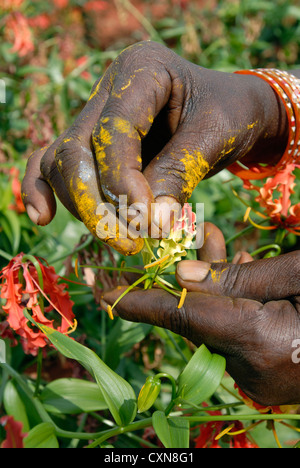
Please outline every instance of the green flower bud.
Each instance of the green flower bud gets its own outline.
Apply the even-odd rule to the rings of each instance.
[[[152,407],[152,406],[156,400],[160,392],[161,384],[160,380],[155,378],[156,377],[148,377],[139,394],[137,403],[138,405],[138,411],[139,413],[147,411],[148,409]]]

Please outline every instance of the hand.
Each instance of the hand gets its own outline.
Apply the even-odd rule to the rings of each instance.
[[[226,255],[225,243],[222,233],[214,226],[207,222],[205,230],[210,233],[204,245],[199,251],[199,261],[182,261],[178,264],[176,275],[178,283],[189,290],[182,309],[177,309],[178,301],[176,297],[160,289],[144,290],[138,289],[126,294],[116,306],[117,315],[127,320],[147,323],[166,328],[185,337],[199,347],[203,342],[213,351],[223,355],[226,359],[228,371],[240,388],[257,403],[264,405],[300,404],[300,364],[292,359],[294,351],[293,342],[300,339],[300,252],[298,251],[273,258],[252,261],[252,257],[244,251],[236,256],[232,264],[224,262]],[[125,288],[121,287],[116,290],[105,293],[103,298],[104,304],[112,305]]]
[[[22,188],[24,203],[31,219],[39,225],[49,224],[55,213],[55,201],[53,191],[72,214],[81,220],[93,234],[100,236],[111,245],[124,254],[133,254],[142,247],[142,239],[120,239],[119,233],[104,232],[99,209],[106,202],[112,202],[112,216],[122,194],[127,196],[128,205],[143,203],[145,208],[142,215],[147,227],[151,220],[150,205],[154,202],[177,201],[182,204],[188,199],[201,179],[210,176],[238,159],[255,157],[261,162],[281,155],[286,145],[287,123],[283,106],[278,101],[271,87],[260,78],[207,70],[186,61],[164,46],[151,42],[141,42],[125,50],[110,66],[102,78],[96,82],[86,105],[72,126],[48,148],[37,151],[30,157]],[[123,222],[126,226],[132,217],[128,216]]]

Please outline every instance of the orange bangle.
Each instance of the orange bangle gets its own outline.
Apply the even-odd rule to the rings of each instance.
[[[242,70],[235,73],[242,74],[253,75],[259,77],[268,83],[274,90],[283,103],[286,109],[289,125],[289,136],[287,148],[279,162],[274,166],[269,165],[251,164],[248,165],[248,170],[243,168],[237,163],[230,165],[228,170],[239,177],[244,180],[260,180],[274,175],[288,164],[300,164],[300,80],[293,75],[287,72],[274,69],[259,69],[255,70]]]

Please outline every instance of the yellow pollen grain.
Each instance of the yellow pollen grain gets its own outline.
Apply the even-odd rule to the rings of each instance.
[[[220,271],[214,270],[211,267],[210,270],[211,276],[213,283],[215,283],[220,282],[222,274],[229,268],[224,268],[224,269]]]
[[[100,127],[100,131],[99,135],[102,145],[107,146],[112,144],[111,137],[111,136],[110,132],[101,125]]]
[[[254,128],[258,123],[258,121],[257,121],[253,122],[253,123],[248,125],[247,128],[249,130]]]

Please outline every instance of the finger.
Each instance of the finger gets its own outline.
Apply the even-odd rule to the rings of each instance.
[[[40,170],[40,162],[47,148],[42,148],[42,149],[35,151],[29,158],[27,163],[26,172],[22,182],[21,192],[24,205],[30,218],[35,224],[43,226],[49,224],[55,215],[56,209],[56,203],[53,191],[49,185],[44,179]]]
[[[211,263],[222,262],[226,262],[227,257],[225,240],[222,231],[215,225],[209,222],[205,222],[204,225],[203,239],[204,237],[203,245],[197,252],[197,258],[202,261]]]
[[[227,296],[235,298],[239,297],[253,299],[263,302],[288,298],[299,294],[300,262],[300,253],[297,251],[282,256],[239,264],[210,263],[198,261],[181,261],[178,265],[176,272],[176,277],[179,284],[191,291],[199,291],[214,295]]]
[[[233,264],[239,264],[248,263],[254,261],[253,257],[247,252],[241,251],[243,252],[237,252],[234,257],[232,261]]]
[[[154,198],[150,187],[143,173],[144,167],[147,162],[142,156],[142,145],[146,146],[147,136],[163,108],[167,105],[172,86],[170,75],[162,64],[157,58],[158,54],[156,49],[162,48],[159,44],[137,44],[134,48],[123,52],[114,67],[114,73],[112,89],[93,133],[93,143],[100,175],[100,182],[105,198],[114,203],[118,203],[118,198],[122,195],[127,197],[128,206],[136,205],[142,215],[143,228],[148,227],[150,220],[151,208]]]
[[[126,294],[116,306],[117,313],[120,317],[129,321],[147,323],[168,329],[187,338],[197,345],[204,342],[215,349],[227,353],[233,345],[232,340],[234,336],[240,342],[241,322],[244,329],[248,327],[254,315],[262,306],[259,302],[239,299],[234,302],[229,298],[214,296],[193,292],[187,294],[183,307],[178,309],[178,298],[161,289],[142,290],[136,289]],[[126,289],[126,287],[120,287],[104,294],[102,305],[108,304],[112,306],[119,297]]]
[[[94,88],[88,102],[72,126],[54,146],[48,150],[43,159],[41,165],[44,175],[51,183],[64,204],[70,209],[64,198],[66,192],[76,213],[94,236],[99,238],[115,249],[125,255],[131,255],[138,252],[142,247],[143,243],[142,239],[132,239],[127,236],[127,224],[117,219],[117,213],[114,206],[107,204],[99,183],[99,175],[95,162],[91,140],[91,134],[106,101],[108,93],[109,70]]]

